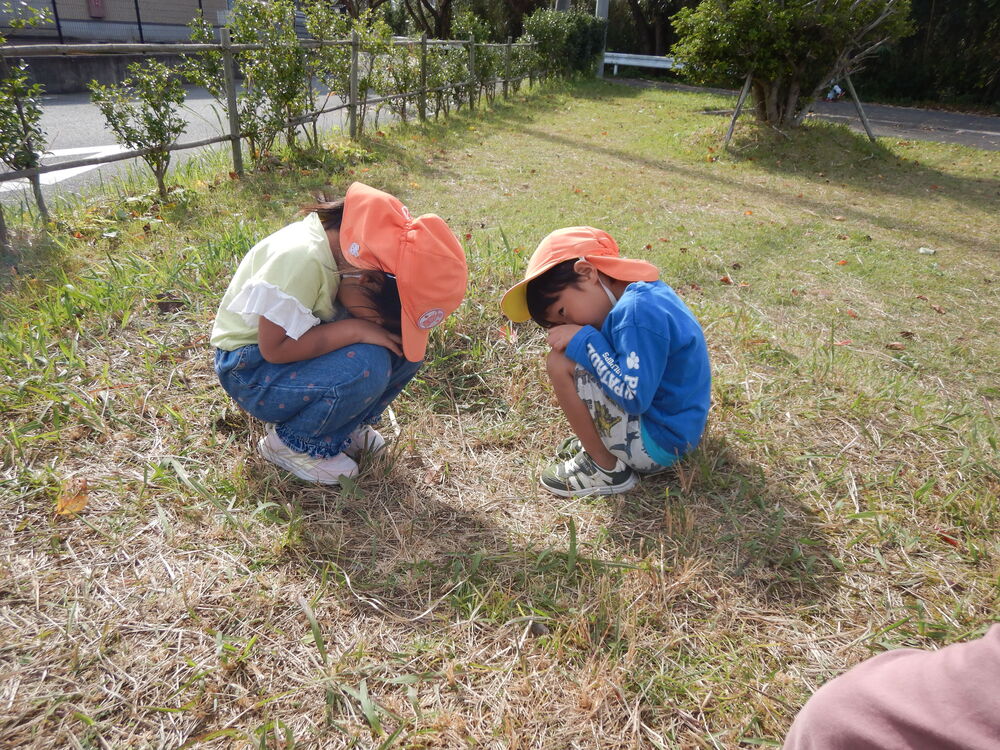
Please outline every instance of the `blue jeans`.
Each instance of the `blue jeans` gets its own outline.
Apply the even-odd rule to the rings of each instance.
[[[217,349],[215,357],[215,369],[223,388],[245,410],[258,419],[275,424],[278,437],[293,450],[322,458],[334,456],[342,451],[347,436],[361,424],[377,424],[384,410],[418,371],[423,362],[412,362],[391,353],[383,347],[357,343],[308,360],[282,364],[269,363],[262,356],[257,345],[249,345],[230,352]]]

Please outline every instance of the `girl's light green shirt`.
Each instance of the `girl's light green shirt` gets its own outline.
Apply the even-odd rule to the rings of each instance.
[[[340,310],[335,300],[339,284],[339,277],[327,235],[317,214],[311,213],[301,220],[286,226],[258,242],[241,261],[220,304],[211,335],[211,346],[228,351],[258,342],[258,324],[260,314],[285,328],[288,335],[296,339],[314,325],[336,319]]]

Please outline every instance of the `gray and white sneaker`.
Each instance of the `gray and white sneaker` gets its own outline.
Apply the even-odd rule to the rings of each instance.
[[[341,476],[352,478],[358,474],[358,465],[353,459],[342,452],[332,457],[318,458],[295,451],[283,443],[277,434],[273,425],[268,425],[266,435],[258,442],[258,450],[265,459],[304,480],[327,485],[339,485]]]
[[[608,495],[627,491],[638,483],[638,475],[618,458],[615,469],[607,470],[600,467],[589,454],[581,450],[577,455],[564,462],[558,462],[548,467],[541,475],[540,482],[543,487],[554,494],[563,497],[580,497],[592,495]]]
[[[386,442],[383,436],[370,425],[360,425],[348,435],[343,452],[357,461],[363,452],[373,456],[379,455],[385,448]]]

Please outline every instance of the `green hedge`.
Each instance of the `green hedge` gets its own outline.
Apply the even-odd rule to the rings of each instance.
[[[595,73],[598,57],[603,49],[606,21],[589,14],[577,11],[556,11],[540,8],[524,20],[524,32],[539,43],[539,52],[547,69],[557,74],[569,77],[580,75],[590,76]]]

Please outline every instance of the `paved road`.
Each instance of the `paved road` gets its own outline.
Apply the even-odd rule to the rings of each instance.
[[[961,144],[987,150],[1000,150],[1000,117],[862,103],[863,108],[875,135],[906,140],[922,140]],[[854,105],[848,98],[835,102],[820,102],[815,105],[812,117],[846,124],[854,130],[864,132]]]
[[[44,96],[41,125],[48,136],[48,153],[43,159],[43,164],[54,164],[124,151],[116,142],[114,135],[106,128],[103,118],[86,93]],[[137,158],[100,166],[60,170],[41,175],[43,194],[48,202],[60,194],[75,193],[87,186],[110,180],[130,169],[148,172],[146,164]],[[215,101],[205,89],[189,87],[182,113],[189,125],[178,142],[192,142],[224,134],[229,129],[221,123],[228,123]],[[0,200],[9,204],[25,200],[30,193],[27,181],[0,182]],[[341,112],[321,116],[320,127],[341,127]],[[195,155],[200,149],[172,152],[171,168]],[[205,148],[229,148],[227,143]]]

